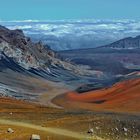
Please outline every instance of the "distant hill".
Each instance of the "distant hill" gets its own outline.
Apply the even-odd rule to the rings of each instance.
[[[117,83],[111,87],[98,90],[94,90],[82,93],[79,93],[75,91],[69,92],[60,97],[60,98],[58,97],[54,100],[57,104],[67,108],[70,106],[75,109],[77,108],[91,110],[105,111],[122,112],[135,112],[139,113],[140,103],[139,105],[140,91],[140,80],[139,78],[137,79],[129,80]]]
[[[138,36],[134,38],[132,37],[125,38],[117,41],[108,45],[102,46],[104,47],[116,49],[136,49],[140,48],[140,36]]]
[[[123,75],[131,73],[136,71],[140,71],[140,36],[138,36],[134,38],[131,37],[122,39],[115,42],[114,43],[103,46],[102,46],[95,48],[79,49],[75,50],[61,51],[60,54],[62,58],[72,62],[79,65],[84,65],[88,66],[92,69],[101,71],[110,75],[113,76]]]

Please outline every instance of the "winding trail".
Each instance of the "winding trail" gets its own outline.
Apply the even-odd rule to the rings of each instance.
[[[83,139],[87,138],[87,135],[82,134],[75,132],[63,129],[50,127],[43,127],[41,126],[28,123],[14,121],[10,120],[0,119],[0,124],[9,125],[18,126],[28,128],[37,130],[42,131],[43,131],[59,135],[70,137],[72,138]],[[89,139],[94,140],[105,140],[97,136],[93,136]]]

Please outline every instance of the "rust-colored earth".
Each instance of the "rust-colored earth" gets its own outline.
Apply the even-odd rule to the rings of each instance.
[[[111,87],[102,89],[100,90],[96,90],[82,93],[78,93],[74,91],[72,92],[67,93],[57,97],[52,101],[54,102],[58,105],[63,106],[66,108],[76,108],[92,110],[104,111],[123,112],[132,112],[139,113],[140,111],[140,101],[139,103],[140,97],[140,79],[135,79],[133,80],[129,80],[117,83]]]
[[[133,138],[137,140],[140,138],[139,127],[139,114],[127,114],[127,112],[133,112],[138,113],[140,108],[139,103],[140,79],[137,79],[119,83],[110,88],[106,89],[98,90],[79,94],[75,92],[70,92],[66,94],[59,96],[52,101],[58,105],[62,105],[67,109],[60,109],[27,102],[10,98],[2,97],[0,99],[0,140],[6,140],[4,139],[13,140],[29,140],[32,134],[39,134],[41,137],[41,139],[58,140],[69,140],[88,139],[89,135],[86,133],[89,128],[89,124],[94,130],[94,136],[90,137],[90,139],[101,140],[109,139],[110,140],[120,137],[123,139],[128,139]],[[109,114],[103,111],[107,111],[122,112],[123,110],[124,115],[117,113]],[[7,133],[7,128],[12,128],[15,132],[11,134]],[[121,131],[125,128],[129,129],[129,133],[126,135],[124,131]],[[94,110],[93,112],[85,111],[82,109],[89,110]],[[110,123],[107,130],[106,126]],[[113,130],[112,128],[118,128]],[[102,111],[100,112],[94,112],[97,111]],[[76,111],[72,109],[77,109]]]
[[[30,140],[30,138],[32,134],[36,134],[40,135],[41,139],[44,140],[75,140],[86,139],[90,136],[85,132],[88,130],[89,125],[94,119],[94,123],[96,123],[100,121],[102,121],[106,123],[106,120],[101,116],[96,115],[92,114],[86,114],[85,112],[85,115],[77,112],[77,114],[70,112],[69,113],[64,110],[60,109],[46,107],[44,106],[31,103],[13,99],[11,98],[5,98],[1,97],[0,100],[0,140]],[[92,140],[105,140],[102,138],[106,133],[105,129],[105,125],[106,124],[102,125],[100,129],[103,131],[101,135],[99,132],[97,134],[93,134],[95,135],[89,138]],[[11,128],[14,130],[14,133],[8,133],[6,129]],[[96,127],[96,125],[93,126]]]

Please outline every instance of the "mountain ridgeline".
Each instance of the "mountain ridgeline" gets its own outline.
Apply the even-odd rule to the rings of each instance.
[[[106,48],[121,49],[140,49],[140,36],[137,36],[133,38],[134,37],[131,37],[125,38],[115,42],[108,45],[102,46]]]
[[[44,47],[42,43],[40,42],[34,44],[30,39],[30,38],[24,36],[22,30],[10,30],[2,26],[0,26],[0,50],[2,55],[2,53],[5,55],[10,58],[11,58],[16,62],[22,67],[26,69],[33,68],[39,68],[43,67],[46,68],[47,64],[48,66],[50,62],[51,64],[51,58],[55,57],[55,53],[46,46]]]

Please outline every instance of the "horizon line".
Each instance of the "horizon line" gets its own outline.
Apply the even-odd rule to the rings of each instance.
[[[4,20],[0,19],[0,22],[73,22],[71,21],[76,22],[88,21],[91,22],[92,20],[92,22],[96,21],[94,22],[107,21],[119,21],[117,22],[121,21],[119,22],[135,21],[140,21],[140,18],[139,20],[137,19],[96,19],[94,18],[90,19],[86,18],[88,19],[55,19],[57,20],[53,19],[42,20],[34,19],[30,19],[16,20]]]

